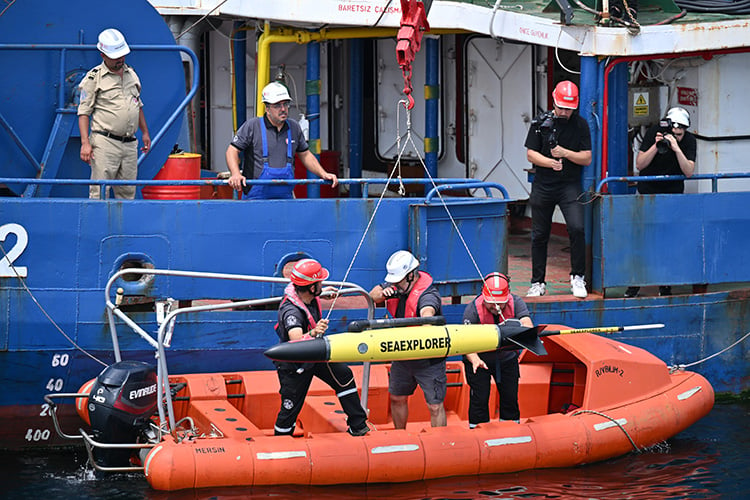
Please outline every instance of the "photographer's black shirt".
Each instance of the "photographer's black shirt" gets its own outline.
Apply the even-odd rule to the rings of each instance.
[[[675,152],[670,148],[664,153],[657,152],[653,160],[649,165],[640,171],[639,175],[644,176],[669,175],[684,175],[679,165]],[[684,193],[684,183],[681,179],[680,181],[638,182],[638,192],[642,194],[667,193]],[[684,137],[678,144],[687,159],[694,162],[696,158],[696,146],[697,142],[694,135],[687,131],[685,131]],[[640,147],[640,151],[647,151],[655,142],[655,136],[659,129],[658,125],[650,128],[645,135]]]
[[[525,143],[525,147],[538,152],[547,157],[552,157],[550,139],[556,140],[558,145],[575,152],[591,150],[591,138],[588,123],[575,111],[568,120],[555,117],[552,128],[536,126],[532,126],[529,131]],[[536,166],[534,182],[538,182],[548,185],[555,185],[561,182],[570,182],[581,183],[582,166],[567,159],[563,159],[563,168],[560,172],[549,168]]]

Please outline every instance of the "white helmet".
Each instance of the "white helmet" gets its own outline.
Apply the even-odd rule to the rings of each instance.
[[[110,28],[101,32],[98,37],[97,49],[106,56],[112,59],[118,59],[130,53],[129,47],[124,37],[121,32],[114,28]]]
[[[419,267],[419,261],[409,252],[404,250],[400,250],[391,255],[386,264],[387,276],[386,274],[385,281],[389,283],[397,283],[404,279],[409,273]]]
[[[264,103],[273,104],[283,101],[291,101],[291,98],[287,89],[284,85],[278,82],[274,81],[265,86],[262,91],[262,99]]]
[[[690,122],[689,115],[688,111],[683,108],[679,107],[674,107],[669,109],[666,116],[672,123],[677,124],[685,128],[690,127]]]

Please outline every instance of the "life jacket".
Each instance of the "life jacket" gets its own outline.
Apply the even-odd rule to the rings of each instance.
[[[474,301],[474,302],[479,318],[481,324],[496,324],[497,322],[494,315],[484,307],[484,297],[480,294]],[[502,307],[501,312],[500,322],[511,318],[515,318],[514,307],[514,301],[513,296],[509,293],[509,301]]]
[[[307,306],[297,294],[293,284],[289,283],[286,287],[284,293],[284,297],[281,302],[280,305],[288,300],[306,314],[309,325],[309,331],[315,328],[317,323],[310,312]],[[288,341],[288,338],[284,339],[282,335],[282,331],[278,322],[277,322],[274,328],[277,334],[282,341]],[[319,297],[315,297],[314,302],[320,312],[321,309],[321,305]]]
[[[419,277],[408,295],[405,306],[404,318],[412,318],[420,316],[417,308],[419,299],[423,292],[432,284],[433,280],[431,276],[426,272],[418,271]],[[386,300],[386,306],[392,317],[395,318],[400,298],[397,297]]]

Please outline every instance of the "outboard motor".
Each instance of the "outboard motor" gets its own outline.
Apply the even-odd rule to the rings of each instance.
[[[148,428],[150,417],[155,413],[158,393],[156,370],[154,366],[138,361],[121,361],[105,368],[98,376],[89,394],[88,409],[94,440],[103,443],[136,443],[141,432]],[[122,467],[130,465],[129,459],[134,450],[124,449],[105,449],[95,449],[95,459],[98,465],[105,467]]]

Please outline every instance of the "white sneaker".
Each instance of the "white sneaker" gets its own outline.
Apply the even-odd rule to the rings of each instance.
[[[546,291],[546,287],[545,283],[536,282],[531,285],[526,295],[528,297],[537,297],[545,295]]]
[[[571,283],[571,290],[573,295],[578,298],[586,298],[587,296],[586,284],[583,276],[575,275],[570,275]]]

